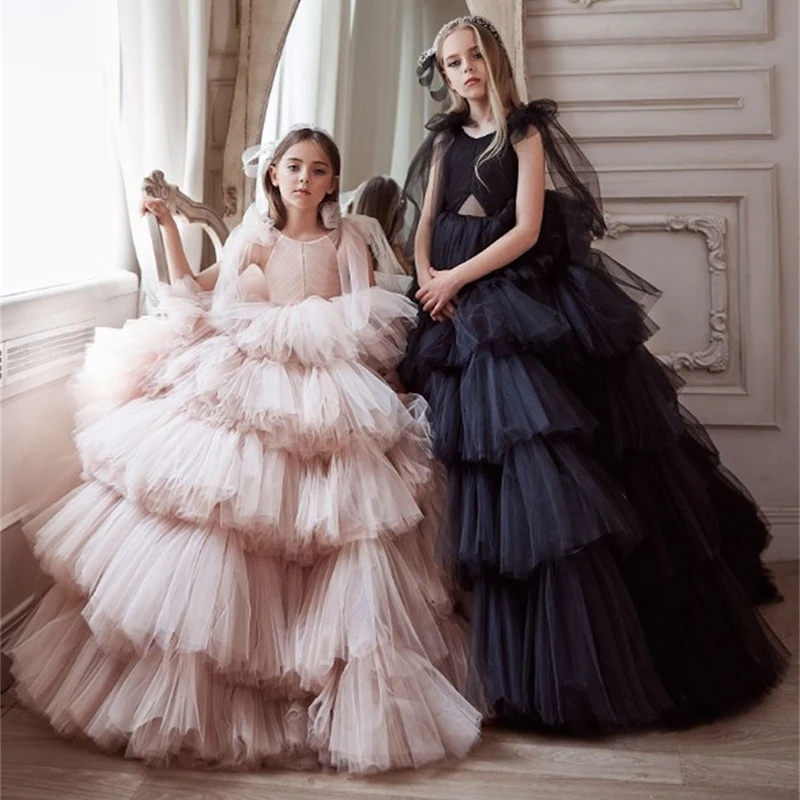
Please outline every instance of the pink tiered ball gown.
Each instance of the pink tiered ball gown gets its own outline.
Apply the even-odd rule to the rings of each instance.
[[[399,361],[416,309],[400,293],[369,288],[369,316],[362,326],[350,324],[337,266],[337,236],[300,243],[272,230],[262,237],[264,260],[240,270],[230,288],[237,300],[217,305],[189,279],[164,292],[165,314],[133,321],[120,330],[100,330],[76,385],[80,402],[76,438],[84,482],[27,526],[37,557],[55,582],[13,646],[14,670],[23,702],[44,714],[61,735],[86,736],[102,748],[160,764],[173,761],[224,768],[324,765],[359,773],[413,766],[465,754],[479,737],[480,714],[464,696],[467,670],[465,623],[454,613],[447,579],[433,553],[443,493],[417,398],[402,400],[381,377]],[[358,237],[346,225],[342,239]]]

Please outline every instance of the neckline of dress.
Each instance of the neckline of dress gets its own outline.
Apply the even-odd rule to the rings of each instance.
[[[313,239],[306,240],[298,239],[284,234],[282,230],[278,230],[278,235],[283,238],[291,242],[302,244],[312,244],[317,243],[326,239],[330,239],[330,233],[325,233],[318,237]]]
[[[467,133],[466,129],[462,125],[461,129],[462,133],[469,139],[475,141],[479,141],[486,138],[490,136],[494,136],[496,134],[496,130],[488,133],[481,136],[476,137],[471,135]]]

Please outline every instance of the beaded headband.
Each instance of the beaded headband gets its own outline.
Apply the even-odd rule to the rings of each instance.
[[[437,69],[436,56],[439,46],[452,30],[463,25],[470,25],[482,28],[494,37],[507,56],[506,48],[496,27],[486,18],[479,16],[462,16],[447,22],[438,32],[431,47],[420,55],[417,64],[417,75],[420,84],[429,90],[434,100],[441,101],[447,96],[447,86],[445,85],[437,89],[431,89]]]

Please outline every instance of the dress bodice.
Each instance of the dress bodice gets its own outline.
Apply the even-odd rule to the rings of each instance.
[[[487,216],[492,216],[507,205],[516,195],[518,175],[517,156],[512,146],[507,145],[499,157],[490,159],[479,167],[480,181],[475,173],[475,164],[481,153],[490,145],[493,134],[475,138],[459,129],[446,153],[443,166],[445,191],[444,210],[456,214],[471,196],[475,198]]]
[[[267,300],[277,305],[290,305],[298,303],[311,296],[329,299],[342,293],[337,261],[336,245],[329,233],[312,241],[298,241],[278,233],[264,268],[264,287]]]

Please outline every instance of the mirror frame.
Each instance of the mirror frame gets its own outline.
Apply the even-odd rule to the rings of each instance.
[[[239,0],[241,13],[240,44],[233,103],[224,153],[222,178],[224,215],[229,228],[239,222],[253,190],[253,181],[242,174],[241,155],[245,148],[260,141],[269,96],[282,49],[293,18],[300,0]],[[524,63],[524,0],[467,0],[467,6],[471,14],[482,15],[492,20],[509,49],[522,100],[527,98]]]

